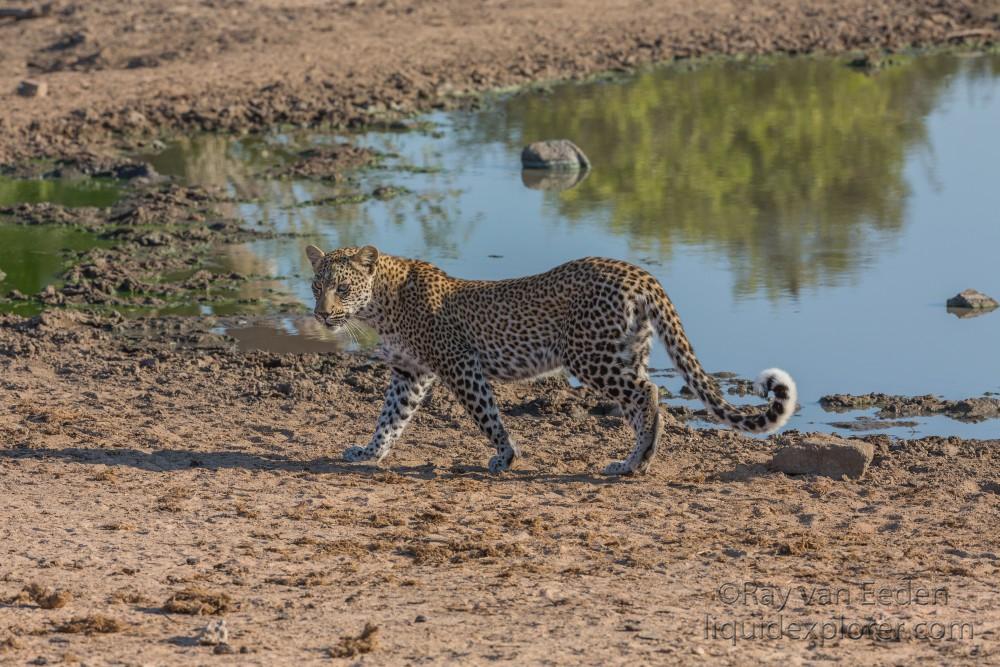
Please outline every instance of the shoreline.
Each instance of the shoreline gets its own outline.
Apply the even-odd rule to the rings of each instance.
[[[807,7],[788,0],[748,3],[737,15],[723,1],[702,6],[678,0],[650,6],[629,0],[610,8],[596,0],[575,0],[555,8],[534,1],[509,9],[488,5],[472,12],[457,0],[440,3],[346,3],[335,6],[306,3],[293,9],[280,2],[260,3],[255,12],[243,12],[238,30],[227,23],[227,14],[204,8],[172,9],[166,0],[152,0],[117,12],[105,6],[85,6],[32,19],[1,23],[0,60],[13,66],[0,79],[0,102],[6,109],[0,121],[0,165],[13,166],[31,158],[78,159],[88,153],[107,153],[172,134],[195,131],[258,132],[284,124],[355,128],[428,110],[474,104],[478,94],[534,84],[583,79],[608,72],[630,72],[642,66],[699,57],[823,53],[832,55],[963,44],[996,45],[1000,23],[986,2],[947,1],[930,8],[909,0],[851,1],[834,6]],[[148,53],[157,43],[157,27],[168,19],[182,48],[162,53]],[[24,78],[47,83],[46,97],[21,97],[14,91]]]

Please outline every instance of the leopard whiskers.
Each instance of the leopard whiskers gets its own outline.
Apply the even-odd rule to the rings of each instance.
[[[360,339],[362,332],[357,322],[352,319],[350,319],[345,322],[345,329],[348,333],[352,341],[357,348],[361,347]]]

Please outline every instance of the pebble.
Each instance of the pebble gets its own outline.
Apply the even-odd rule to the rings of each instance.
[[[47,82],[28,79],[21,81],[17,89],[17,93],[24,97],[46,97],[48,90]]]

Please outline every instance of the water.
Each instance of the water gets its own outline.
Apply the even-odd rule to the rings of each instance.
[[[120,194],[120,187],[111,180],[81,177],[77,178],[42,179],[13,179],[0,177],[0,208],[17,204],[47,202],[72,207],[90,206],[103,207],[110,206],[116,202]]]
[[[369,133],[352,139],[393,155],[381,168],[339,185],[270,179],[262,174],[304,146],[333,140],[329,137],[296,134],[232,141],[217,137],[192,138],[153,158],[157,170],[197,183],[223,185],[247,201],[232,211],[246,220],[302,234],[223,249],[219,262],[243,273],[274,276],[275,300],[311,302],[304,246],[311,242],[326,248],[371,243],[388,253],[428,259],[457,277],[496,279],[538,273],[569,259],[593,254],[627,259],[646,267],[664,283],[706,368],[753,377],[762,367],[781,366],[798,380],[803,408],[791,425],[801,429],[832,430],[828,423],[853,416],[826,414],[815,401],[826,393],[936,394],[953,399],[1000,391],[1000,311],[962,320],[945,311],[944,300],[968,286],[1000,297],[1000,188],[996,188],[1000,137],[1000,57],[921,56],[870,76],[828,59],[793,59],[761,64],[720,63],[652,70],[624,80],[569,86],[506,98],[484,112],[429,115],[434,132]],[[525,188],[519,166],[519,149],[531,140],[570,137],[590,156],[595,170],[572,190],[546,191]],[[249,346],[293,348],[296,335],[308,346],[332,343],[308,316],[285,315],[228,328]],[[965,424],[937,417],[917,419],[918,427],[884,431],[895,435],[942,434],[1000,438],[1000,421]],[[406,187],[411,195],[344,205],[309,205],[329,196],[369,192],[380,183]],[[656,349],[653,366],[669,366],[664,350]]]
[[[36,293],[50,284],[57,283],[72,254],[102,245],[96,235],[72,229],[41,227],[28,227],[6,224],[0,215],[0,274],[0,296],[16,289],[25,294]],[[109,180],[84,178],[68,179],[12,179],[0,177],[0,208],[25,203],[49,202],[70,207],[89,206],[107,207],[113,204],[119,198],[119,187]],[[23,314],[33,313],[39,309],[36,305],[16,303],[3,308],[8,311]]]

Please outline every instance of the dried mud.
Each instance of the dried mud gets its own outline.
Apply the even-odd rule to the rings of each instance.
[[[826,410],[833,412],[878,408],[876,416],[885,419],[895,419],[905,417],[943,415],[955,420],[973,423],[1000,418],[1000,398],[989,396],[975,397],[957,400],[944,399],[931,395],[925,395],[913,397],[872,393],[863,395],[834,394],[821,397],[820,404]]]
[[[168,183],[132,184],[120,202],[109,208],[69,207],[48,203],[24,204],[0,208],[0,220],[23,225],[51,225],[77,228],[93,232],[99,239],[112,242],[110,247],[99,247],[77,252],[67,259],[67,268],[57,281],[30,296],[13,289],[0,294],[0,303],[22,302],[43,306],[83,305],[110,308],[138,308],[153,309],[179,303],[187,305],[233,299],[239,286],[249,280],[262,278],[221,270],[210,262],[218,253],[218,246],[273,236],[273,232],[251,229],[220,212],[219,207],[232,202],[224,195],[198,187]]]
[[[427,662],[605,664],[844,660],[851,663],[988,662],[1000,655],[1000,617],[994,604],[1000,572],[1000,537],[987,527],[1000,520],[1000,442],[938,438],[904,441],[869,435],[877,453],[865,479],[853,481],[784,476],[765,465],[784,439],[755,440],[721,429],[692,430],[667,417],[662,450],[649,476],[611,480],[596,471],[631,447],[627,426],[586,394],[559,381],[501,386],[498,399],[526,454],[512,472],[493,478],[484,470],[489,448],[448,392],[435,391],[383,467],[344,464],[339,452],[368,438],[388,375],[383,366],[355,356],[243,352],[199,318],[131,321],[55,309],[35,318],[0,317],[0,489],[5,501],[0,507],[0,599],[12,599],[28,586],[64,590],[72,596],[61,609],[18,603],[0,605],[0,660],[56,659],[69,652],[83,661],[294,663],[321,661],[356,651],[379,664]],[[860,638],[813,641],[723,640],[705,624],[778,617],[786,622],[843,618],[869,628]],[[756,598],[733,600],[727,586],[825,586],[852,595],[827,604],[799,600],[779,612]],[[222,650],[197,643],[204,619],[162,601],[195,600],[198,613],[223,613],[230,635]],[[867,582],[896,592],[917,586],[947,592],[933,604],[863,602]],[[920,640],[907,633],[927,619],[971,622],[975,636],[945,641]],[[872,622],[902,623],[892,641],[871,635]],[[87,617],[111,619],[116,632],[100,634],[109,624],[79,625]],[[80,627],[57,644],[50,640],[60,627]]]

